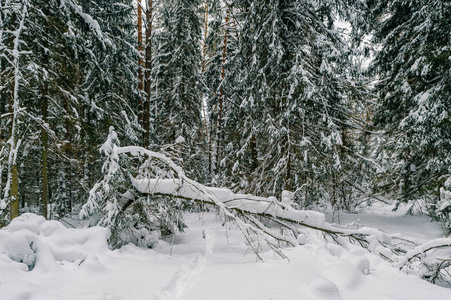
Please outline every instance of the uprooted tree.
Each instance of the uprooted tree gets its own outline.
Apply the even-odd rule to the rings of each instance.
[[[182,231],[185,226],[183,219],[183,212],[190,209],[203,209],[207,206],[216,208],[225,221],[233,221],[241,231],[257,257],[261,259],[259,253],[265,243],[280,256],[284,258],[283,248],[302,244],[301,236],[307,230],[315,230],[321,232],[326,240],[345,246],[348,243],[358,244],[369,251],[383,258],[407,273],[417,272],[423,278],[432,282],[451,282],[451,239],[447,238],[433,240],[421,245],[417,245],[411,241],[392,236],[373,228],[364,227],[357,229],[350,229],[327,223],[324,214],[318,212],[296,210],[291,205],[292,193],[285,191],[280,202],[276,197],[257,197],[252,195],[236,194],[229,189],[208,187],[186,177],[181,167],[176,164],[166,155],[135,146],[120,147],[116,132],[112,127],[107,140],[100,149],[107,157],[103,167],[104,178],[92,188],[88,201],[81,210],[81,217],[90,219],[90,224],[109,227],[111,231],[110,244],[113,249],[129,243],[151,248],[162,235],[167,235]],[[166,147],[165,151],[182,147],[183,142]]]

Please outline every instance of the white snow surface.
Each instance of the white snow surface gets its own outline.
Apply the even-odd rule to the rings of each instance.
[[[213,212],[185,214],[189,229],[167,241],[162,241],[153,249],[145,249],[130,245],[111,251],[107,247],[108,229],[99,227],[87,228],[66,228],[58,221],[46,221],[43,217],[25,213],[0,231],[0,300],[29,299],[178,299],[195,300],[204,299],[227,300],[280,299],[286,300],[297,299],[398,300],[451,299],[451,290],[431,284],[412,275],[407,275],[380,258],[357,246],[350,245],[347,249],[324,241],[320,233],[308,229],[301,239],[303,245],[284,250],[290,261],[282,259],[269,250],[263,250],[261,263],[247,246],[241,233],[233,224],[223,224],[222,219]],[[385,216],[384,228],[391,232],[392,224],[396,230],[403,229],[409,237],[421,224],[414,228],[401,226],[400,218],[407,219],[403,216]],[[370,214],[341,216],[352,222],[358,220],[364,224]],[[429,236],[421,236],[424,240],[439,236],[439,228],[428,227]]]

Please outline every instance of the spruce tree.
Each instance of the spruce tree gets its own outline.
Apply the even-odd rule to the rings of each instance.
[[[2,197],[10,192],[14,182],[21,183],[20,194],[23,203],[33,206],[40,206],[40,213],[48,216],[47,205],[51,200],[51,192],[56,190],[58,186],[66,186],[66,203],[57,204],[71,213],[71,203],[80,204],[97,174],[89,171],[95,167],[98,155],[96,149],[99,142],[99,132],[107,132],[108,125],[115,124],[124,133],[129,143],[135,143],[138,129],[135,114],[139,92],[137,86],[137,52],[133,44],[135,29],[131,1],[55,1],[37,1],[12,1],[2,2],[0,37],[1,56],[0,87],[2,114],[9,108],[13,113],[14,119],[11,123],[2,118],[1,140],[14,142],[14,148],[21,147],[10,152],[5,143],[0,161],[4,164],[2,175],[12,174],[2,185]],[[20,164],[13,168],[8,158],[12,153],[12,159],[27,161],[27,164]],[[19,128],[27,128],[20,133],[21,144],[18,139]],[[11,135],[17,136],[11,141]],[[57,174],[62,174],[60,179]]]
[[[236,72],[230,107],[231,111],[226,120],[226,168],[220,177],[236,190],[265,195],[279,194],[286,189],[296,191],[300,201],[311,201],[315,199],[327,199],[333,202],[333,179],[343,167],[342,160],[350,149],[343,147],[342,134],[350,125],[346,120],[350,115],[347,93],[350,85],[349,77],[344,70],[349,63],[350,49],[334,27],[334,21],[337,15],[344,15],[350,11],[343,9],[346,3],[338,3],[307,1],[283,1],[270,0],[249,3],[244,1],[237,4],[242,19],[239,34],[239,51],[232,62]]]
[[[209,158],[209,172],[212,177],[213,182],[216,182],[224,167],[225,162],[224,158],[227,150],[225,148],[226,122],[229,118],[230,106],[233,100],[231,92],[235,74],[233,65],[234,57],[237,53],[237,41],[238,34],[236,26],[236,22],[235,7],[232,2],[224,2],[213,0],[206,2],[208,6],[208,15],[204,53],[205,57],[203,78],[205,83],[205,98],[208,112]]]
[[[413,1],[396,0],[372,2],[374,41],[380,44],[381,49],[377,54],[372,69],[379,78],[379,82],[376,87],[379,92],[380,105],[374,119],[388,136],[388,148],[394,156],[396,162],[391,169],[394,184],[391,185],[391,190],[399,191],[399,199],[406,200],[416,199],[424,195],[433,195],[433,202],[438,201],[440,188],[451,172],[451,124],[449,114],[451,110],[451,18],[451,5],[447,1],[431,0],[417,0]]]
[[[158,25],[160,27],[155,37],[155,45],[153,65],[152,69],[154,85],[154,127],[157,143],[162,146],[180,142],[185,147],[183,154],[184,167],[191,176],[201,181],[205,181],[205,133],[203,129],[202,115],[201,111],[202,107],[201,90],[202,86],[201,69],[202,54],[200,46],[202,25],[198,11],[200,2],[196,0],[182,0],[178,1],[164,1],[159,10]]]

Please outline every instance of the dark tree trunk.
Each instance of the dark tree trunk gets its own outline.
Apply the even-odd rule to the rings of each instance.
[[[146,94],[146,97],[143,104],[143,127],[144,131],[143,136],[143,146],[148,149],[150,142],[150,109],[151,87],[151,70],[152,48],[152,18],[153,4],[153,0],[148,0],[147,4],[146,17],[146,34],[145,57],[145,73],[144,90]]]

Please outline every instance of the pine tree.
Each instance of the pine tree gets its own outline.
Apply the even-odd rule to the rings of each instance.
[[[96,148],[101,143],[102,135],[98,133],[107,133],[109,125],[116,125],[119,131],[127,137],[126,142],[137,143],[139,127],[137,117],[138,105],[141,94],[136,76],[138,74],[139,54],[135,47],[136,43],[135,37],[136,29],[134,17],[133,2],[129,0],[113,1],[93,1],[83,0],[68,6],[73,15],[74,30],[76,42],[73,46],[76,50],[77,60],[77,83],[74,87],[73,97],[64,102],[65,117],[65,123],[62,129],[64,133],[64,155],[66,159],[65,170],[66,185],[73,203],[78,206],[85,201],[84,191],[88,190],[99,174],[85,171],[96,168],[99,164]],[[72,176],[75,172],[84,176]]]
[[[110,245],[115,248],[131,243],[144,247],[151,247],[158,242],[159,235],[167,235],[182,231],[185,225],[183,221],[182,211],[190,206],[176,197],[153,194],[146,195],[139,193],[134,185],[132,178],[139,180],[158,177],[157,181],[168,179],[174,180],[177,174],[165,164],[165,160],[160,161],[164,156],[156,153],[146,158],[140,151],[151,151],[138,147],[120,147],[117,134],[111,126],[110,131],[106,142],[102,145],[100,150],[107,157],[102,168],[103,178],[91,189],[87,203],[82,208],[80,215],[84,218],[90,218],[91,224],[109,227],[112,234],[109,240]],[[134,160],[123,153],[129,153],[140,158]],[[137,168],[135,162],[141,163]]]

